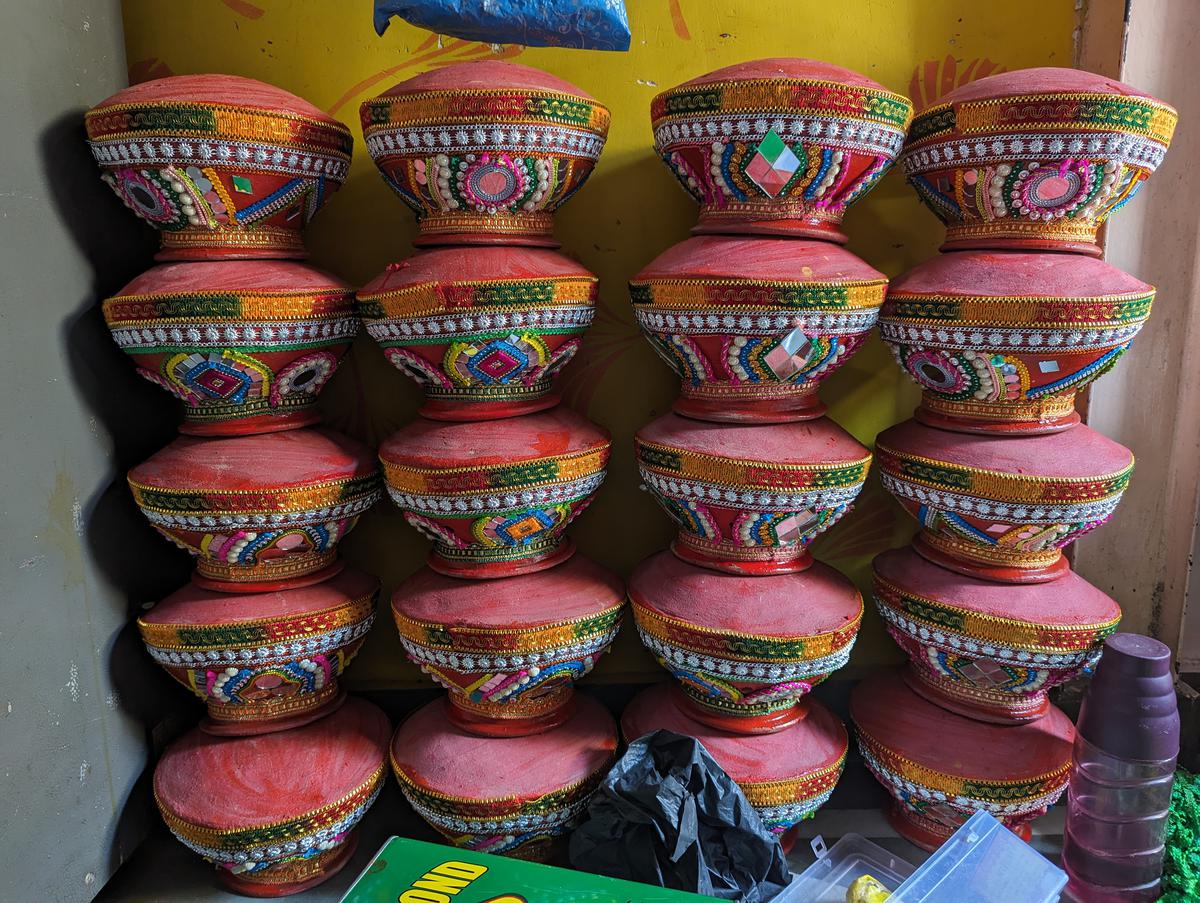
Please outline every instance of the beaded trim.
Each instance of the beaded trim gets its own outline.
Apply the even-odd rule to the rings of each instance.
[[[603,445],[568,455],[545,456],[503,465],[444,468],[419,467],[383,459],[383,463],[387,484],[398,504],[403,504],[397,496],[407,493],[435,493],[441,496],[480,496],[481,492],[491,489],[501,492],[539,487],[553,492],[555,483],[565,489],[575,481],[592,478],[605,467],[609,454],[610,442],[604,439]],[[466,515],[473,507],[468,503],[456,504],[448,499],[430,499],[428,507],[446,512],[459,511]],[[509,503],[499,496],[489,497],[479,508],[514,507],[523,503],[515,494]],[[425,507],[418,498],[409,507]]]
[[[1061,548],[1106,519],[1109,514],[1103,514],[1094,521],[1080,526],[1053,524],[1065,528],[1052,539],[1053,544],[1043,549],[1028,549],[1017,546],[992,545],[979,542],[965,541],[926,529],[921,534],[922,541],[951,558],[974,564],[995,565],[1032,570],[1039,570],[1055,565],[1062,557]]]
[[[1118,627],[1120,616],[1092,624],[1060,625],[1026,621],[983,613],[915,594],[875,574],[873,598],[882,616],[891,624],[923,643],[949,647],[952,651],[976,654],[1029,666],[1061,667],[1076,664],[1080,653],[1089,653]]]
[[[232,829],[218,829],[190,822],[169,809],[156,792],[155,800],[169,828],[183,843],[208,860],[226,864],[262,863],[267,865],[315,854],[319,850],[332,848],[353,827],[374,801],[382,787],[387,767],[385,762],[362,784],[337,801],[307,813],[277,822]]]
[[[540,278],[471,282],[425,282],[381,293],[358,293],[358,314],[367,320],[415,318],[443,314],[450,310],[459,311],[461,315],[475,317],[474,329],[486,330],[494,326],[502,329],[511,326],[538,326],[542,307],[567,308],[576,305],[593,305],[598,297],[598,279],[594,277],[564,277],[551,279]],[[500,322],[496,320],[497,313],[510,315],[513,319]],[[520,313],[527,308],[536,308],[538,312]]]
[[[712,326],[749,330],[756,326],[763,329],[769,328],[769,323],[754,316],[758,307],[777,307],[800,310],[837,311],[877,308],[884,303],[887,279],[820,283],[807,281],[760,283],[733,279],[717,280],[651,279],[631,281],[628,286],[634,307],[651,305],[665,310],[704,311],[701,323],[689,324],[685,313],[678,326],[707,325],[710,316],[723,318]],[[729,307],[740,309],[725,315],[712,309]],[[666,321],[672,327],[677,323]]]
[[[422,650],[424,655],[433,655],[435,663],[466,670],[521,666],[551,660],[556,656],[558,647],[570,647],[581,642],[607,637],[609,641],[615,634],[625,605],[621,602],[594,614],[579,618],[539,625],[492,628],[466,624],[427,621],[411,617],[393,608],[393,614],[400,637]]]
[[[1008,423],[1020,421],[1036,421],[1055,420],[1070,416],[1074,411],[1076,389],[1072,387],[1064,390],[1061,394],[1044,396],[1034,401],[1026,402],[997,401],[991,402],[957,401],[946,399],[931,391],[924,391],[922,403],[924,409],[952,417]]]
[[[836,762],[795,778],[765,782],[743,781],[738,782],[749,803],[759,810],[772,809],[815,800],[822,797],[826,798],[836,784],[844,766],[848,748],[848,740]]]
[[[927,768],[895,754],[864,731],[860,726],[858,730],[858,747],[868,767],[880,782],[893,791],[935,803],[986,810],[999,817],[1047,807],[1057,800],[1065,788],[1070,767],[1070,756],[1059,767],[1048,773],[1026,779],[1005,781],[993,780],[981,781],[962,776],[950,775]]]
[[[186,229],[175,231],[163,229],[160,234],[163,251],[189,252],[194,253],[214,248],[259,251],[268,249],[275,252],[301,257],[307,257],[307,251],[302,238],[295,230],[260,226],[256,225],[253,229],[231,226],[222,226],[211,231]]]
[[[685,481],[734,487],[714,495],[709,491],[714,501],[724,501],[739,505],[781,505],[796,498],[809,499],[825,490],[837,495],[837,490],[853,489],[855,495],[866,477],[872,458],[869,453],[857,461],[838,464],[815,463],[791,464],[759,460],[738,459],[700,453],[635,438],[638,463],[648,481],[655,472],[679,483],[674,489],[666,482],[665,488],[675,494],[684,492]],[[751,490],[776,490],[770,494],[742,492],[742,486]],[[698,497],[703,498],[706,493],[698,491]],[[786,496],[775,494],[790,490]]]
[[[711,113],[740,113],[774,118],[783,113],[795,115],[828,115],[871,123],[890,133],[898,133],[901,141],[912,119],[912,104],[907,98],[887,91],[812,79],[768,78],[705,83],[700,85],[682,85],[661,93],[651,103],[651,119],[657,134],[661,125]]]
[[[197,556],[196,569],[198,574],[211,580],[224,583],[256,583],[264,581],[278,581],[311,575],[333,565],[336,560],[336,550],[332,548],[302,553],[294,553],[278,558],[258,562],[252,558],[248,562],[241,559],[232,562],[219,560],[209,556],[213,553],[202,543],[200,550],[181,544],[182,548]],[[321,525],[330,529],[330,542],[336,542],[340,537],[332,524]],[[352,521],[344,530],[354,526]]]
[[[434,128],[442,124],[459,126],[462,131],[490,132],[494,127],[485,123],[514,123],[572,127],[603,136],[607,132],[611,116],[607,108],[593,99],[561,92],[508,89],[457,89],[438,91],[420,91],[382,96],[365,101],[360,107],[363,132],[368,139],[386,126]],[[507,135],[497,137],[487,134],[499,144],[511,140]]]
[[[694,309],[666,312],[643,308],[635,308],[634,315],[642,328],[668,337],[673,334],[696,335],[754,335],[781,336],[798,328],[804,333],[853,336],[869,331],[878,319],[878,309],[873,309],[844,313],[790,313],[764,312],[754,308],[747,307],[728,310],[721,315],[710,310]]]
[[[1052,515],[1058,506],[1067,506],[1072,512],[1077,507],[1102,505],[1120,498],[1128,483],[1133,463],[1112,474],[1083,477],[1048,477],[1010,473],[956,464],[900,452],[877,443],[876,457],[889,491],[953,510],[973,511],[1040,520]],[[1035,509],[1008,509],[992,502],[1036,505]],[[972,497],[986,499],[982,511]]]
[[[356,648],[344,654],[340,652],[327,663],[329,674],[326,679],[323,667],[314,662],[308,663],[320,683],[313,682],[311,691],[306,688],[289,697],[267,698],[252,701],[236,696],[221,698],[216,692],[207,693],[202,688],[208,677],[189,673],[187,681],[180,681],[207,702],[207,713],[212,721],[227,724],[257,723],[276,720],[319,709],[335,698],[342,691],[336,680],[357,652]],[[250,689],[257,674],[245,674],[245,687]],[[231,676],[232,681],[240,678]],[[301,665],[301,670],[308,671]]]
[[[969,340],[976,344],[991,340],[988,333],[1009,327],[1028,327],[1034,336],[1040,328],[1043,335],[1056,328],[1075,327],[1080,339],[1066,343],[1073,345],[1091,333],[1143,323],[1149,316],[1155,295],[1154,290],[1096,297],[990,296],[912,294],[891,290],[880,314],[880,326],[915,329],[927,326],[956,326],[956,332],[923,337],[926,342],[954,342],[959,345]],[[1018,344],[1035,346],[1043,343],[1035,340]],[[972,333],[964,330],[974,326]]]
[[[283,486],[260,489],[239,490],[170,488],[128,481],[137,504],[151,521],[160,526],[198,529],[245,526],[252,528],[280,527],[320,520],[329,520],[356,516],[370,508],[382,494],[378,472],[363,475],[294,487]]]

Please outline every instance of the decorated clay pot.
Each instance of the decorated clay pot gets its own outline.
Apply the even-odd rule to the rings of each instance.
[[[344,867],[357,845],[356,825],[375,799],[385,780],[389,723],[382,711],[366,701],[351,698],[332,715],[294,729],[255,736],[220,738],[196,728],[167,749],[154,772],[154,796],[167,825],[181,842],[218,867],[220,880],[230,891],[252,897],[277,897],[302,892],[327,880]]]
[[[482,429],[476,425],[417,420],[392,435],[379,449],[389,493],[409,524],[435,543],[427,564],[445,575],[475,579],[504,577],[544,570],[570,558],[575,545],[564,534],[565,527],[586,507],[603,480],[611,442],[607,432],[569,409],[559,409],[497,421]]]
[[[156,530],[198,558],[194,582],[207,589],[234,593],[271,591],[319,583],[339,570],[335,546],[382,494],[377,463],[369,450],[347,437],[318,428],[218,439],[181,437],[128,473],[135,501]]]
[[[847,238],[838,230],[846,208],[872,188],[899,154],[912,113],[911,102],[856,72],[816,60],[776,58],[741,63],[711,72],[657,95],[650,106],[655,148],[689,194],[699,202],[701,210],[697,233],[770,234],[818,238],[844,243]]]
[[[439,699],[416,711],[398,727],[391,745],[391,764],[402,791],[416,812],[453,845],[477,851],[545,862],[562,850],[565,838],[581,819],[589,801],[615,759],[618,739],[613,717],[598,703],[580,694],[569,718],[549,731],[522,737],[484,737],[463,730],[445,716],[449,703]]]
[[[803,571],[813,563],[807,545],[846,513],[863,486],[872,456],[868,450],[829,419],[770,425],[713,424],[668,414],[641,428],[635,438],[638,467],[646,487],[680,529],[671,549],[680,559],[708,568],[750,575]]]
[[[318,422],[315,398],[331,376],[358,331],[351,288],[338,279],[313,267],[280,261],[221,261],[165,264],[149,270],[103,303],[104,316],[118,345],[134,358],[139,373],[185,402],[185,420],[180,432],[196,435],[233,435],[290,429]]]
[[[786,851],[794,844],[794,827],[802,820],[811,817],[828,800],[842,772],[849,742],[844,726],[825,706],[813,699],[807,702],[807,717],[777,732],[759,735],[731,734],[697,720],[674,704],[672,685],[661,682],[642,691],[628,704],[621,717],[621,732],[627,743],[656,730],[666,730],[697,739],[742,791],[770,831],[779,836]]]
[[[631,280],[630,291],[637,321],[654,349],[681,377],[681,394],[673,406],[677,412],[694,418],[722,422],[784,422],[819,417],[825,410],[816,393],[821,382],[855,353],[872,329],[884,299],[887,278],[844,249],[827,242],[731,236],[701,236],[670,247]]]
[[[1031,837],[1030,822],[1045,813],[1066,788],[1075,730],[1068,716],[1051,704],[1043,717],[1025,724],[993,725],[947,711],[914,692],[895,670],[887,669],[859,683],[851,696],[851,715],[857,729],[858,747],[868,768],[893,797],[890,820],[901,836],[927,850],[934,850],[976,812],[984,809],[1024,839]]]
[[[905,678],[919,694],[946,709],[973,718],[1000,723],[1024,722],[1043,716],[1049,708],[1046,691],[1094,666],[1101,654],[1104,639],[1117,628],[1121,614],[1116,602],[1071,571],[1048,583],[1008,586],[961,575],[930,563],[910,548],[888,551],[875,558],[873,594],[877,608],[890,634],[911,659]]]
[[[437,420],[490,420],[543,410],[559,403],[551,380],[576,353],[583,333],[592,322],[597,295],[597,278],[567,257],[549,250],[517,247],[449,247],[419,252],[402,263],[395,264],[358,292],[358,309],[371,336],[379,343],[390,362],[421,385],[427,397],[419,413]]]
[[[1127,202],[1163,159],[1178,119],[1174,109],[1127,85],[1100,75],[1065,68],[1037,68],[1003,73],[961,85],[915,118],[901,160],[908,179],[924,202],[947,226],[945,249],[978,248],[1020,248],[1074,251],[1099,256],[1096,231],[1111,213]]]
[[[1076,392],[1114,366],[1148,317],[1155,289],[1102,261],[1078,254],[964,251],[935,257],[892,282],[880,319],[880,333],[901,366],[923,389],[923,401],[915,417],[931,425],[964,432],[997,433],[1041,433],[1067,429],[1080,421],[1073,407]]]
[[[363,133],[369,152],[388,184],[417,215],[420,234],[415,244],[489,244],[556,246],[553,236],[553,212],[587,180],[603,148],[610,118],[608,109],[576,86],[540,70],[501,61],[477,61],[444,66],[399,83],[381,96],[365,101],[360,108]]]
[[[617,576],[578,554],[554,569],[484,583],[445,576],[426,567],[401,584],[392,595],[392,610],[405,652],[421,669],[449,691],[447,715],[456,726],[472,733],[489,736],[520,736],[542,732],[562,724],[572,713],[574,681],[588,673],[616,637],[624,607],[624,587]]]
[[[363,642],[374,620],[380,581],[359,571],[345,570],[321,584],[281,591],[237,594],[215,592],[190,585],[165,598],[138,620],[138,629],[151,656],[173,677],[207,703],[208,718],[201,726],[210,733],[244,735],[288,729],[314,721],[341,705],[346,697],[337,680]]]
[[[642,642],[679,683],[678,703],[692,718],[719,729],[735,733],[769,733],[784,729],[805,717],[809,690],[847,662],[862,620],[863,600],[852,582],[832,568],[818,562],[802,573],[762,576],[716,573],[680,560],[668,552],[661,552],[643,561],[630,578],[629,595]]]
[[[89,143],[106,181],[132,211],[163,233],[159,260],[234,258],[304,258],[302,228],[346,179],[353,140],[347,127],[301,98],[273,86],[243,77],[210,74],[173,76],[128,87],[90,109],[85,118]]]
[[[1019,442],[1003,436],[979,436],[943,431],[910,419],[881,433],[876,440],[876,457],[883,485],[923,527],[915,542],[918,551],[931,561],[962,574],[1007,583],[1044,582],[1063,575],[1070,568],[1061,550],[1080,536],[1109,520],[1123,494],[1134,465],[1131,451],[1082,424],[1064,433],[1022,437]]]

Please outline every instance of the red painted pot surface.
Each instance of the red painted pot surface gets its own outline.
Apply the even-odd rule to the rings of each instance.
[[[914,119],[901,160],[906,176],[926,204],[947,226],[946,249],[983,248],[1064,250],[1100,256],[1095,240],[1098,225],[1128,200],[1163,160],[1178,118],[1175,110],[1130,86],[1099,75],[1065,68],[1038,68],[1001,73],[957,87]]]
[[[710,424],[669,413],[642,428],[635,437],[638,466],[647,488],[681,530],[671,549],[681,558],[704,567],[747,574],[782,573],[803,570],[812,564],[806,546],[847,512],[862,487],[872,457],[869,451],[827,417],[803,422],[762,425]]]
[[[415,76],[360,105],[361,122],[367,148],[387,183],[417,215],[420,232],[417,244],[489,244],[557,246],[553,236],[553,212],[587,180],[603,148],[610,117],[608,109],[578,87],[540,70],[496,60],[452,64]]]
[[[1014,831],[1045,812],[1065,790],[1075,732],[1069,718],[1053,705],[1036,721],[1018,725],[989,724],[949,712],[916,694],[896,671],[888,668],[859,683],[851,696],[851,715],[856,726],[859,747],[869,769],[894,798],[894,823],[904,836],[926,849],[935,848],[979,809],[987,810]]]
[[[442,423],[419,418],[390,437],[379,449],[389,493],[410,524],[435,542],[428,564],[441,573],[473,579],[510,576],[549,568],[571,556],[574,547],[564,535],[565,528],[587,505],[604,478],[611,442],[608,432],[565,407],[491,423],[484,429],[469,423]]]
[[[923,527],[916,544],[922,554],[941,565],[980,578],[1012,583],[1049,581],[1064,574],[1069,567],[1060,550],[1079,536],[1109,520],[1126,487],[1134,464],[1131,451],[1083,425],[1065,432],[1012,439],[1004,436],[971,435],[936,429],[910,419],[878,435],[875,454],[883,485]]]
[[[792,58],[771,58],[734,64],[691,80],[656,96],[650,107],[656,150],[689,193],[701,204],[697,233],[767,234],[819,238],[844,244],[846,240],[839,227],[846,208],[871,189],[899,154],[912,113],[912,102],[857,73],[822,61]]]
[[[716,728],[737,733],[764,733],[782,729],[804,717],[802,699],[816,685],[847,662],[861,623],[864,602],[852,581],[818,561],[802,573],[752,576],[714,572],[685,562],[666,551],[644,560],[630,577],[629,594],[641,639],[662,666],[680,682],[689,715]]]
[[[347,127],[301,98],[262,82],[231,75],[208,74],[173,76],[128,87],[93,107],[85,117],[89,143],[106,181],[137,215],[163,232],[160,260],[236,258],[305,258],[301,229],[346,179],[353,140]]]
[[[1037,433],[1068,429],[1080,420],[1074,409],[1075,393],[1114,366],[1149,316],[1154,288],[1100,260],[1078,254],[966,251],[937,256],[893,281],[880,317],[880,333],[903,369],[922,387],[923,401],[915,416],[930,425],[966,432]]]
[[[379,590],[379,579],[348,568],[321,584],[271,592],[233,594],[206,590],[191,583],[164,599],[138,620],[139,631],[150,655],[177,680],[206,702],[210,719],[205,726],[211,733],[246,734],[285,729],[317,719],[341,703],[344,697],[337,679],[360,648],[373,622]]]
[[[577,555],[550,570],[480,583],[443,575],[426,567],[399,585],[392,597],[392,609],[402,644],[411,660],[450,692],[448,716],[459,726],[471,732],[495,736],[520,736],[550,729],[568,717],[574,681],[587,674],[616,637],[624,610],[625,590],[619,577],[581,555]]]
[[[1102,651],[1104,638],[1116,629],[1122,613],[1115,601],[1070,570],[1051,582],[1011,586],[972,578],[935,565],[910,548],[888,551],[875,558],[873,595],[878,610],[893,638],[910,657],[911,667],[907,674],[913,689],[939,705],[969,717],[998,722],[1029,721],[1044,714],[1048,707],[1047,690],[1094,666]]]
[[[416,811],[455,845],[482,852],[536,858],[551,842],[569,833],[581,818],[591,796],[615,759],[618,739],[615,722],[605,708],[588,697],[576,695],[570,716],[555,728],[536,735],[503,738],[479,736],[462,730],[446,717],[447,703],[440,699],[414,712],[397,730],[391,744],[392,767],[403,792]]]
[[[749,735],[730,733],[695,720],[675,704],[672,684],[664,682],[643,690],[629,703],[621,717],[621,733],[628,743],[656,730],[666,730],[696,738],[736,783],[773,833],[781,835],[802,819],[810,816],[828,800],[841,774],[849,742],[843,724],[817,700],[808,700],[806,717],[783,730],[771,734]]]
[[[165,264],[147,271],[103,303],[104,316],[118,345],[135,360],[139,374],[185,401],[185,421],[180,431],[195,435],[234,435],[292,429],[319,421],[315,401],[359,330],[351,288],[333,275],[301,264],[278,261],[219,261]]]
[[[181,841],[221,869],[226,882],[239,893],[254,896],[277,896],[305,889],[329,878],[346,861],[340,847],[377,795],[385,779],[389,723],[382,711],[364,700],[351,698],[332,715],[291,730],[248,737],[218,738],[196,728],[168,748],[154,771],[154,795],[167,825]]]
[[[358,309],[371,336],[379,343],[391,363],[422,386],[427,396],[420,413],[432,419],[474,421],[508,417],[551,408],[559,401],[552,389],[553,377],[571,360],[595,314],[597,278],[568,257],[550,250],[522,247],[449,247],[422,251],[387,269],[358,292]]]
[[[687,416],[720,422],[782,422],[816,418],[824,411],[817,394],[818,385],[857,351],[875,323],[887,284],[886,277],[846,250],[827,242],[740,236],[700,236],[670,247],[631,280],[630,293],[638,323],[656,351],[681,377],[681,393],[674,410]]]
[[[337,567],[335,546],[381,495],[378,464],[370,450],[350,438],[322,429],[299,430],[217,439],[183,436],[130,471],[128,479],[138,506],[158,531],[198,558],[195,580],[204,587],[229,592],[253,592],[296,587],[324,579]]]

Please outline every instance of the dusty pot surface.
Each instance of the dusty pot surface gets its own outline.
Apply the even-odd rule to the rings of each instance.
[[[851,716],[857,729],[858,747],[868,768],[892,796],[891,823],[905,838],[929,851],[935,849],[977,811],[986,810],[1027,841],[1030,836],[1029,822],[1045,813],[1066,788],[1075,732],[1069,717],[1051,704],[1043,717],[1025,724],[991,724],[958,715],[935,705],[913,691],[896,670],[888,669],[860,682],[851,695]]]
[[[374,621],[379,589],[378,578],[348,569],[319,584],[271,592],[228,594],[188,585],[159,602],[138,620],[138,628],[149,653],[170,675],[206,702],[209,716],[203,727],[210,733],[244,735],[287,729],[321,718],[345,700],[337,680],[361,646]]]
[[[207,74],[173,76],[128,87],[93,107],[85,116],[88,140],[103,177],[129,208],[163,234],[159,260],[307,257],[301,230],[346,179],[353,140],[347,127],[303,99],[263,82],[231,75]]]
[[[587,506],[604,479],[611,442],[608,432],[568,409],[560,407],[550,411],[495,421],[483,427],[467,423],[443,423],[420,419],[393,434],[379,450],[390,495],[410,525],[435,542],[428,565],[446,575],[475,579],[504,577],[546,569],[566,560],[575,550],[564,529]]]
[[[1076,392],[1115,366],[1149,316],[1155,289],[1106,263],[1088,256],[1060,253],[963,251],[939,255],[892,281],[880,318],[880,332],[902,368],[922,387],[923,399],[915,417],[931,425],[964,432],[1037,434],[1067,429],[1080,421],[1073,406]]]
[[[291,730],[244,737],[217,737],[196,728],[166,749],[154,772],[154,796],[165,822],[180,841],[218,867],[220,880],[231,892],[254,897],[276,897],[302,892],[332,877],[347,863],[358,841],[354,828],[376,798],[386,778],[389,723],[382,710],[364,700],[350,698],[336,713]]]
[[[117,344],[134,359],[139,374],[185,402],[185,420],[180,432],[196,435],[235,435],[291,429],[319,422],[315,399],[338,365],[359,330],[351,288],[334,276],[306,265],[280,261],[219,261],[164,264],[147,271],[103,303],[103,314]]]
[[[930,562],[910,548],[888,551],[874,558],[874,602],[890,634],[910,658],[911,666],[905,675],[915,691],[941,706],[969,717],[1001,723],[1030,721],[1044,714],[1048,707],[1047,691],[1096,665],[1106,637],[1116,629],[1122,614],[1116,602],[1070,570],[1051,582],[1009,586],[958,574]]]
[[[616,724],[604,706],[581,694],[575,696],[569,718],[547,732],[521,737],[485,737],[464,731],[446,717],[446,702],[438,699],[413,713],[398,728],[391,743],[391,765],[403,793],[418,814],[454,845],[477,851],[544,861],[580,821],[591,797],[615,760],[618,741]]]
[[[419,413],[432,419],[459,421],[492,420],[551,408],[560,401],[552,386],[553,377],[575,356],[583,334],[594,318],[598,290],[596,277],[569,258],[546,249],[495,246],[438,248],[422,251],[400,263],[391,265],[358,293],[358,310],[370,335],[378,342],[391,363],[422,386],[427,398]]]
[[[285,589],[319,582],[337,572],[336,545],[382,494],[378,464],[370,450],[345,436],[321,429],[298,430],[216,439],[183,436],[129,472],[128,481],[138,506],[157,531],[198,558],[194,582],[209,589],[237,593]]]
[[[923,527],[915,543],[919,552],[939,565],[983,579],[1014,583],[1051,581],[1069,570],[1061,549],[1111,517],[1124,493],[1133,468],[1133,455],[1128,449],[1081,424],[1065,432],[1021,437],[971,435],[936,429],[910,419],[878,435],[875,454],[883,485]]]
[[[630,577],[629,596],[642,642],[680,684],[683,706],[690,716],[713,727],[736,733],[767,733],[781,730],[805,717],[809,690],[847,662],[863,618],[863,599],[851,581],[834,569],[818,562],[801,573],[759,576],[719,573],[687,563],[663,551],[643,561]]]
[[[957,88],[914,119],[901,160],[908,179],[924,202],[947,225],[946,249],[985,248],[1065,250],[1100,256],[1095,232],[1110,214],[1127,202],[1163,160],[1178,118],[1175,110],[1132,87],[1102,76],[1073,69],[1047,67],[1014,71],[986,77]]]
[[[872,458],[869,451],[827,417],[803,422],[766,425],[713,424],[668,414],[643,427],[634,437],[639,470],[647,488],[680,529],[672,550],[682,559],[704,567],[744,574],[786,573],[803,570],[812,564],[806,547],[847,512],[862,487]]]
[[[420,234],[416,244],[522,244],[554,247],[553,212],[587,180],[603,148],[611,116],[607,108],[577,87],[538,69],[500,61],[476,61],[441,67],[401,82],[380,96],[364,102],[359,109],[367,148],[387,183],[417,215]]]
[[[549,570],[479,583],[423,569],[396,587],[391,602],[393,616],[408,657],[449,693],[448,717],[467,732],[493,736],[520,736],[549,730],[569,716],[574,682],[589,672],[614,641],[624,612],[625,590],[619,577],[579,554]]]
[[[847,238],[838,230],[846,208],[874,186],[899,154],[912,113],[912,102],[857,73],[825,62],[793,58],[773,58],[735,64],[693,79],[655,97],[650,108],[656,150],[689,193],[701,204],[698,233],[766,234],[817,238],[843,243]]]
[[[631,280],[630,291],[636,318],[651,346],[681,377],[681,394],[674,407],[679,414],[716,422],[783,422],[816,418],[825,411],[816,393],[821,382],[854,355],[875,325],[888,279],[846,250],[827,242],[741,236],[700,236],[670,247]]]

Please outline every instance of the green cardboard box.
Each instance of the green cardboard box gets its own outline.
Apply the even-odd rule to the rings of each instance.
[[[341,903],[682,903],[707,899],[699,895],[486,854],[392,836],[345,895]]]

